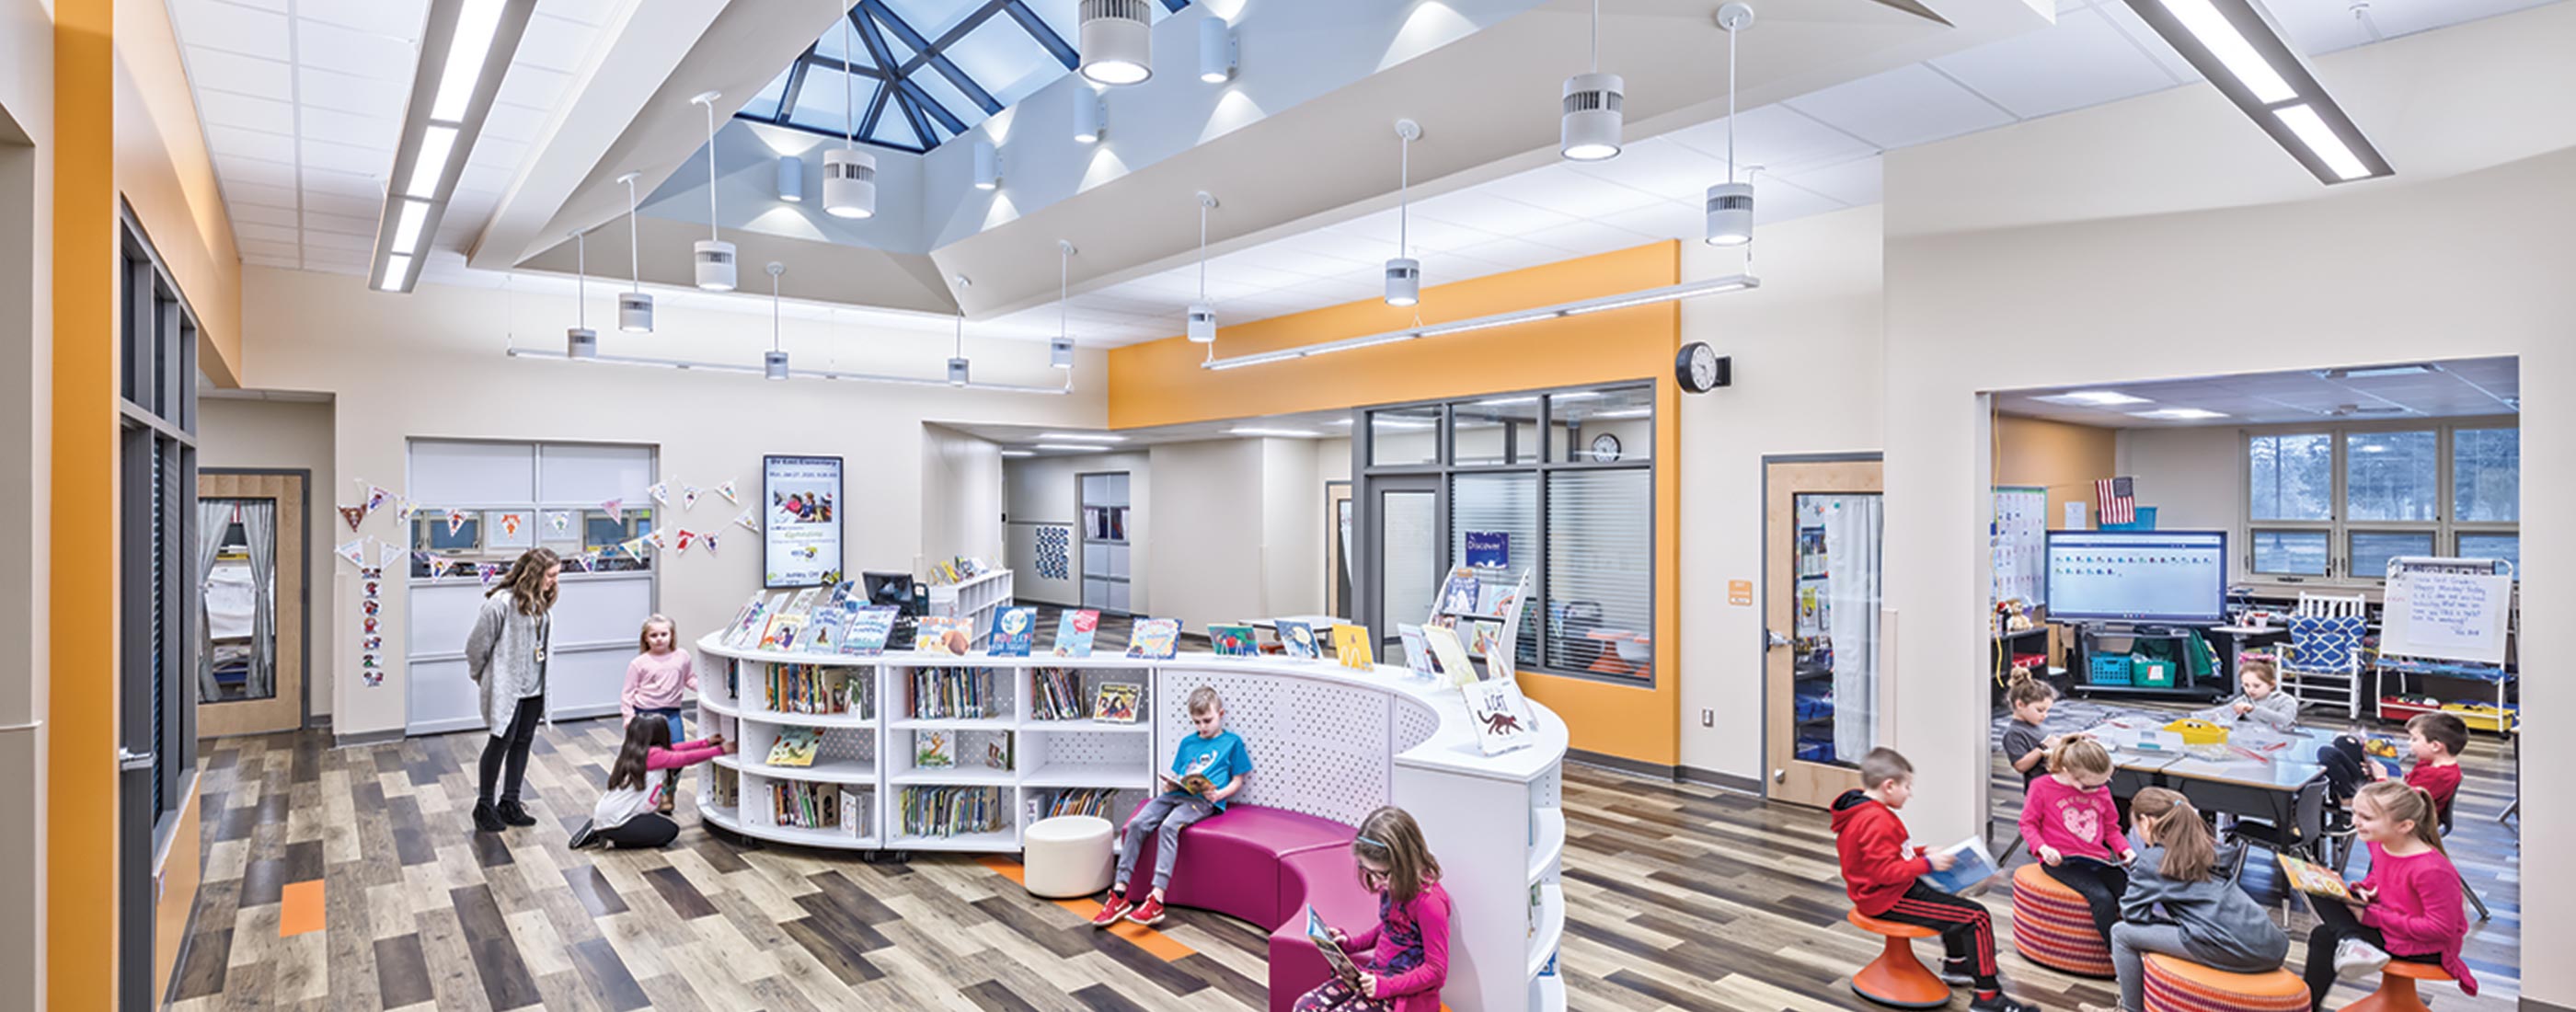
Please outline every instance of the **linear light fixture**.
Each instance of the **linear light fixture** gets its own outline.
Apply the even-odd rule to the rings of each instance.
[[[2185,407],[2176,407],[2128,413],[2133,417],[2163,420],[2201,420],[2228,417],[2225,413],[2205,409]]]
[[[1038,450],[1061,452],[1106,452],[1107,447],[1092,445],[1056,444],[1040,443],[1033,446]]]
[[[536,0],[430,0],[402,132],[388,179],[402,182],[388,191],[375,246],[373,287],[384,292],[409,293],[417,283],[417,267],[426,260],[426,245],[437,233],[459,165],[477,137],[536,5]]]
[[[2321,375],[2329,379],[2365,379],[2424,374],[2438,371],[2436,367],[2428,363],[2414,363],[2397,365],[2354,368],[2341,368],[2325,370]]]
[[[591,363],[682,370],[764,375],[765,363],[726,362],[602,354],[579,360]],[[806,378],[929,387],[951,388],[945,378],[903,376],[841,370],[796,368],[789,371],[790,378]],[[1059,395],[1071,393],[1066,387],[975,382],[967,384],[968,389],[996,392]],[[504,354],[514,358],[540,358],[559,362],[565,359],[559,354],[509,347]]]
[[[2393,169],[2320,84],[2302,56],[2292,47],[2256,0],[2127,0],[2129,6],[2226,96],[2326,185],[2392,175]]]
[[[2034,400],[2051,403],[2099,407],[2107,407],[2151,403],[2151,399],[2109,390],[2078,390],[2060,394],[2037,396]]]
[[[1005,458],[1026,458],[1035,456],[1034,451],[1020,450],[1002,450],[999,455]]]
[[[1037,439],[1045,441],[1117,443],[1127,441],[1127,437],[1121,435],[1084,433],[1046,432],[1039,435]]]
[[[1305,346],[1204,361],[1202,369],[1223,370],[1275,363],[1432,337],[1509,326],[1755,288],[1761,284],[1756,277],[1740,274],[1652,289],[1432,325],[1421,326]]]
[[[1298,438],[1321,438],[1321,433],[1303,430],[1251,427],[1237,427],[1226,430],[1229,435],[1252,437]]]

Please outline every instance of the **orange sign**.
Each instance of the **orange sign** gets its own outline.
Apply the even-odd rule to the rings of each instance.
[[[1728,598],[1730,605],[1750,607],[1753,603],[1753,586],[1750,580],[1730,580],[1728,586]]]

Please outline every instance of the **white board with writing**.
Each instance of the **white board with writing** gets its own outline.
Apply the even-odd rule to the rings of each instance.
[[[2501,574],[2400,570],[2389,582],[2385,593],[2381,650],[2387,655],[2502,664],[2506,657],[2507,623],[2512,597],[2512,577]]]

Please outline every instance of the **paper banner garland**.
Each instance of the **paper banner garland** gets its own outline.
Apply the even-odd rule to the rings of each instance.
[[[504,572],[504,566],[494,563],[486,563],[478,566],[478,571],[481,583],[486,587]]]
[[[514,538],[524,522],[524,514],[513,512],[506,512],[501,515],[500,525],[506,537]]]
[[[389,560],[384,568],[368,569],[360,562],[363,583],[362,598],[361,675],[363,686],[371,688],[380,686],[385,674],[378,654],[383,645],[376,618],[381,608],[381,587],[385,568],[390,568],[390,560],[400,560],[401,546],[386,544],[379,547]]]
[[[623,502],[622,498],[603,501],[600,505],[601,510],[606,513],[609,520],[613,522],[622,522],[622,506]]]
[[[366,515],[366,507],[362,505],[337,505],[337,510],[341,518],[346,522],[353,533],[358,531]]]
[[[676,536],[676,543],[674,550],[676,554],[684,555],[697,535],[687,529],[678,529]]]
[[[702,490],[696,486],[683,484],[682,489],[682,505],[683,511],[693,509],[697,502],[702,497]]]
[[[388,542],[380,542],[378,548],[379,568],[385,570],[395,569],[396,564],[404,560],[407,551],[401,545]]]
[[[355,538],[337,546],[335,553],[352,564],[363,568],[365,564],[365,538]]]
[[[650,542],[657,551],[666,550],[670,547],[670,533],[668,529],[657,529],[650,532],[649,537]]]
[[[416,505],[407,499],[398,497],[396,501],[396,513],[398,521],[406,527],[410,525],[417,510]]]
[[[716,492],[732,504],[739,505],[739,501],[736,484],[734,480],[729,479],[716,486]]]
[[[363,506],[367,513],[372,513],[381,508],[392,497],[392,493],[382,487],[371,485],[366,486],[367,495]]]
[[[704,551],[710,555],[717,555],[718,545],[718,534],[711,532],[699,534]]]
[[[757,508],[746,508],[734,518],[733,522],[757,534],[761,529],[755,519]]]
[[[631,557],[639,561],[644,559],[644,548],[651,543],[651,539],[644,537],[636,537],[620,543],[619,548],[624,551]]]
[[[547,522],[551,533],[558,535],[567,533],[570,529],[573,515],[572,511],[557,510],[546,512]]]
[[[470,517],[464,512],[452,509],[447,511],[446,518],[448,533],[452,536],[457,535]]]
[[[669,482],[657,482],[648,487],[648,495],[656,503],[664,506],[668,506]]]

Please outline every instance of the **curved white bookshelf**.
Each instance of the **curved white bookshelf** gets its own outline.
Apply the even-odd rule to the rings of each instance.
[[[1531,936],[1525,978],[1538,978],[1549,959],[1557,953],[1563,936],[1565,912],[1562,887],[1554,882],[1541,886],[1542,901],[1539,911],[1535,934]]]
[[[1536,828],[1535,841],[1531,849],[1527,871],[1527,881],[1531,884],[1539,884],[1555,871],[1563,853],[1566,841],[1566,823],[1562,808],[1545,807],[1533,810]]]

